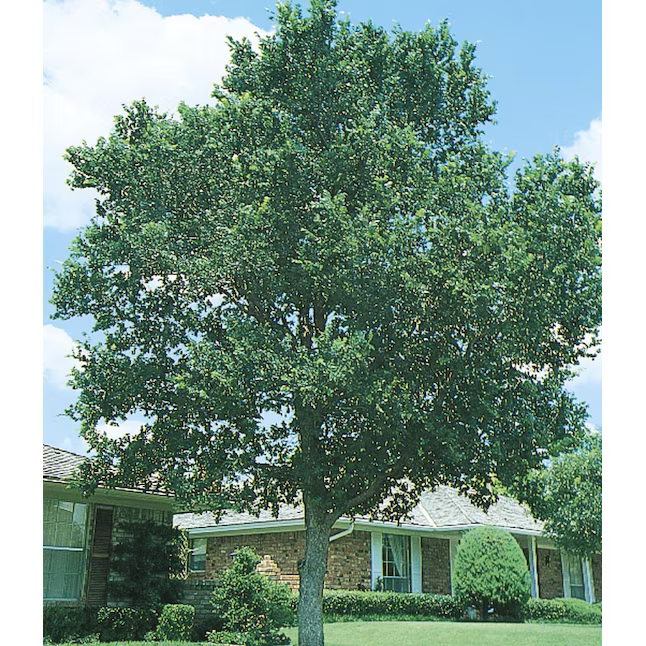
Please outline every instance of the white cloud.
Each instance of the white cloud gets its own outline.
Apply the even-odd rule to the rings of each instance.
[[[602,381],[602,357],[600,353],[599,355],[593,358],[585,358],[580,361],[577,375],[569,382],[569,386],[574,389],[582,386],[597,385],[601,385]]]
[[[601,352],[603,333],[603,327],[599,327],[598,339],[596,347],[597,355],[593,357],[587,357],[580,360],[577,367],[577,375],[568,382],[569,387],[573,389],[590,386],[601,386],[602,380],[602,356]],[[592,336],[588,335],[585,340],[587,344],[592,342]]]
[[[580,131],[575,133],[573,145],[561,147],[561,153],[565,159],[571,160],[576,154],[581,161],[595,162],[595,177],[600,183],[602,180],[602,118],[591,120],[588,130]]]
[[[88,455],[90,451],[89,445],[82,437],[78,436],[65,436],[62,441],[60,445],[61,448],[69,451],[75,453],[82,455]]]
[[[93,193],[87,190],[71,192],[64,182],[72,167],[61,159],[65,149],[84,140],[93,143],[98,137],[109,133],[114,115],[122,111],[121,105],[142,98],[164,110],[174,112],[181,99],[189,104],[208,104],[214,82],[220,80],[229,57],[226,35],[239,39],[245,36],[255,42],[255,33],[267,34],[244,18],[182,15],[163,17],[153,9],[131,0],[45,0],[43,18],[44,40],[44,199],[45,225],[63,229],[72,229],[86,223],[93,210]]]
[[[74,348],[75,343],[71,337],[62,329],[50,324],[43,325],[43,375],[46,382],[60,389],[68,388],[66,384],[71,368],[77,365],[77,361],[69,356]]]
[[[105,433],[109,438],[114,439],[120,438],[126,434],[133,435],[138,434],[141,429],[141,425],[145,423],[145,420],[130,419],[120,422],[116,425],[110,425],[106,423],[98,424],[97,429],[100,433]]]
[[[600,117],[591,121],[588,130],[575,132],[573,145],[561,147],[561,153],[566,160],[572,160],[576,154],[581,161],[595,162],[595,178],[602,183],[602,121]],[[602,378],[602,358],[600,354],[595,357],[582,359],[579,363],[578,373],[568,384],[568,388],[576,393],[577,391],[596,392],[595,397],[600,397]]]

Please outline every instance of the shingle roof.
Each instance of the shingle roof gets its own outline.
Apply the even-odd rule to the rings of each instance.
[[[303,509],[300,505],[295,507],[281,504],[277,518],[268,511],[263,511],[257,516],[244,512],[240,512],[227,511],[223,513],[219,523],[216,522],[214,514],[210,512],[192,513],[182,513],[174,515],[174,525],[187,529],[192,528],[203,528],[216,526],[230,526],[261,522],[299,520],[303,519]]]
[[[87,460],[91,459],[86,456],[82,456],[60,448],[45,444],[43,444],[43,480],[50,482],[61,482],[68,483],[71,479],[76,469]],[[143,486],[138,486],[132,487],[110,487],[122,491],[150,494],[157,496],[168,496],[172,495],[160,488],[151,490]]]
[[[543,526],[541,522],[533,518],[527,507],[512,498],[502,495],[486,512],[472,503],[455,489],[447,486],[440,486],[432,492],[424,492],[419,501],[437,527],[455,527],[478,524],[494,525],[511,529],[518,529],[536,531],[541,531]]]
[[[43,479],[51,481],[65,481],[70,479],[77,468],[89,458],[43,443]]]
[[[528,509],[512,498],[500,496],[497,502],[486,512],[477,507],[455,489],[447,486],[439,486],[434,490],[423,493],[418,504],[412,511],[409,519],[402,522],[402,526],[457,529],[478,524],[493,525],[513,530],[541,531],[543,527],[542,523],[532,517]],[[224,512],[218,524],[211,512],[175,514],[174,525],[187,529],[218,527],[229,527],[254,523],[276,521],[303,520],[303,506],[292,507],[285,505],[279,509],[278,519],[265,510],[258,517],[247,513]]]

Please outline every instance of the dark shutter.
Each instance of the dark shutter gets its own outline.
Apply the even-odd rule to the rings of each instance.
[[[86,591],[86,602],[90,605],[107,605],[107,587],[113,519],[113,508],[97,507],[95,511],[94,526],[92,536],[92,543],[89,561],[89,566]]]

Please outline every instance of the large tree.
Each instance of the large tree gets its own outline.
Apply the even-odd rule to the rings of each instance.
[[[289,3],[277,5],[275,32],[254,49],[248,41],[231,42],[231,60],[213,106],[179,106],[177,117],[162,114],[141,100],[124,109],[108,138],[68,149],[72,188],[95,188],[100,195],[92,222],[78,235],[56,280],[53,299],[58,317],[93,316],[93,332],[80,341],[72,384],[80,393],[70,412],[96,455],[84,476],[88,490],[99,482],[162,485],[199,506],[217,509],[229,503],[252,511],[302,501],[305,512],[306,549],[300,565],[299,644],[323,644],[321,605],[329,534],[340,515],[371,514],[398,519],[411,508],[421,490],[441,483],[454,484],[484,506],[492,500],[491,478],[507,483],[540,462],[543,450],[579,430],[584,411],[563,388],[569,367],[593,348],[600,319],[600,206],[591,169],[577,161],[565,163],[556,152],[536,157],[508,178],[509,159],[486,147],[481,133],[494,114],[483,72],[474,65],[474,45],[457,46],[445,23],[415,33],[337,20],[334,0],[312,0],[308,15]],[[96,429],[101,422],[116,423],[132,415],[147,419],[139,432],[113,441]]]

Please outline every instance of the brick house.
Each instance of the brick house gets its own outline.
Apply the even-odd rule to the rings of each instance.
[[[110,565],[111,550],[124,536],[119,524],[123,521],[142,522],[148,520],[171,525],[173,516],[173,499],[169,495],[130,489],[97,489],[91,497],[83,498],[80,492],[70,487],[70,480],[75,470],[88,458],[48,445],[43,445],[43,597],[44,603],[104,605],[118,602],[107,597],[107,582],[111,578]]]
[[[380,589],[408,592],[451,593],[451,569],[458,543],[464,531],[482,524],[494,525],[508,530],[518,542],[528,562],[532,596],[545,598],[578,597],[590,601],[601,600],[601,557],[582,559],[558,551],[552,542],[543,535],[542,523],[533,518],[527,509],[512,498],[502,497],[486,513],[450,487],[440,486],[434,491],[425,492],[407,520],[399,524],[375,521],[361,518],[339,520],[330,539],[325,584],[327,589]],[[189,579],[210,589],[208,585],[222,569],[230,565],[233,549],[250,545],[262,558],[259,569],[278,581],[286,582],[293,590],[298,588],[298,562],[304,551],[304,521],[302,508],[283,506],[277,518],[265,511],[258,517],[242,513],[225,512],[218,524],[210,512],[175,514],[174,524],[187,532],[192,550],[189,565]]]

